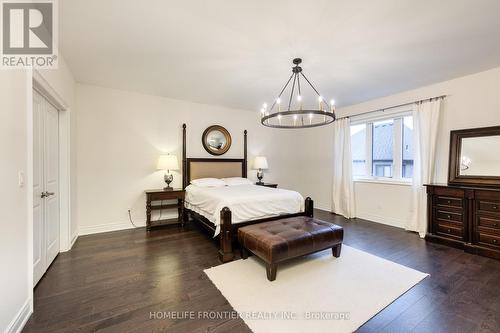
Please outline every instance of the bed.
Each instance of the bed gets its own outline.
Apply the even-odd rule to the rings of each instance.
[[[201,187],[190,184],[185,188],[185,207],[201,215],[217,227],[213,236],[217,236],[220,232],[220,222],[221,224],[220,212],[226,207],[230,209],[232,213],[232,224],[234,225],[249,221],[302,212],[304,211],[304,198],[298,192],[282,189],[269,188],[252,184],[246,184],[217,187]]]
[[[298,192],[288,190],[271,188],[250,184],[246,184],[211,188],[199,187],[190,184],[193,179],[210,178],[247,177],[247,130],[244,131],[244,157],[240,159],[216,158],[186,158],[186,125],[183,123],[183,138],[182,161],[183,187],[186,191],[185,200],[185,218],[193,220],[211,233],[214,237],[218,237],[220,244],[218,253],[220,261],[225,262],[233,260],[233,242],[236,241],[238,228],[246,225],[255,224],[287,217],[300,216],[308,216],[313,217],[313,202],[311,198],[304,199]]]

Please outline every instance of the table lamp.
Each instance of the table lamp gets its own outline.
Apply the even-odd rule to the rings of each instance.
[[[164,176],[164,179],[168,187],[164,187],[164,190],[174,190],[172,189],[174,188],[170,187],[170,184],[173,180],[173,175],[169,172],[172,170],[179,170],[178,161],[177,156],[168,154],[169,155],[160,155],[157,166],[158,171],[159,170],[166,170],[166,172]]]
[[[261,185],[264,183],[262,182],[263,176],[263,170],[268,169],[268,163],[266,157],[262,156],[257,156],[254,161],[253,168],[258,170],[257,172],[257,176],[258,180],[257,184]]]

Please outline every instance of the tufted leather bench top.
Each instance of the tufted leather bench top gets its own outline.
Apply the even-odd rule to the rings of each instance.
[[[343,228],[334,224],[315,219],[311,217],[299,216],[266,222],[242,227],[238,229],[238,238],[241,246],[245,249],[250,251],[269,264],[274,264],[281,261],[297,257],[330,248],[342,243],[343,237]],[[338,250],[340,256],[340,247]]]

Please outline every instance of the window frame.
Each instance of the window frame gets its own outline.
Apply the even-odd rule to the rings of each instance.
[[[413,178],[403,178],[403,148],[404,135],[403,131],[404,121],[404,117],[413,116],[413,109],[407,109],[407,110],[395,113],[381,115],[373,117],[355,120],[351,120],[350,126],[366,124],[365,151],[365,159],[366,163],[365,168],[365,175],[359,176],[353,176],[353,181],[356,182],[381,183],[404,185],[411,185],[413,181]],[[392,119],[394,122],[393,129],[393,169],[392,171],[393,177],[382,177],[373,175],[373,123]]]

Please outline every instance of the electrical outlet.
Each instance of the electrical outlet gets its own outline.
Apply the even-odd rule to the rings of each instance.
[[[23,171],[19,171],[18,174],[18,185],[20,188],[24,187],[25,183],[25,178],[24,173]]]

